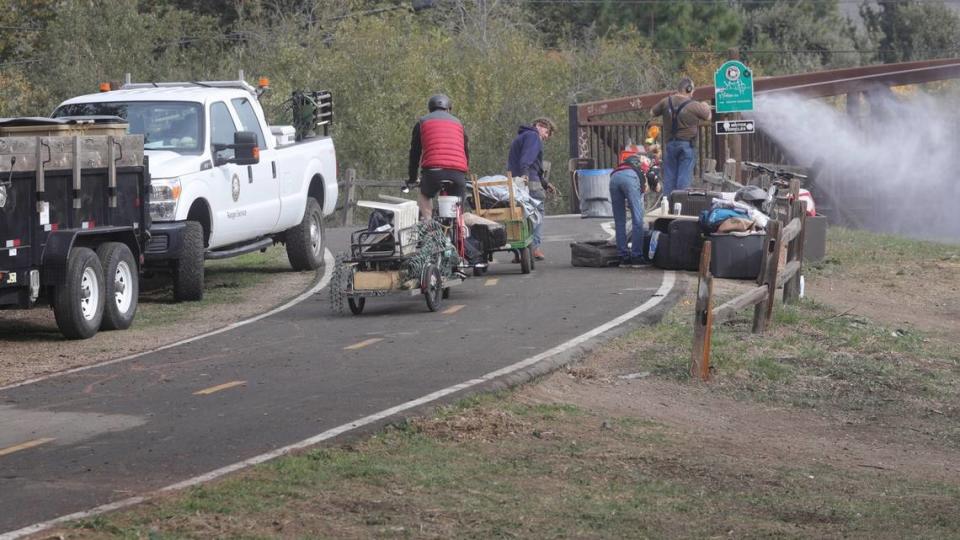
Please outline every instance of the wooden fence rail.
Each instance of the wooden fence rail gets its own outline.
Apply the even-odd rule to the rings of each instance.
[[[403,180],[358,180],[356,176],[356,169],[348,168],[345,172],[344,177],[338,182],[338,186],[343,189],[342,204],[335,209],[343,211],[340,222],[341,226],[349,226],[353,224],[353,216],[357,200],[357,188],[386,188],[396,190],[398,193],[405,184]]]
[[[783,303],[791,303],[798,300],[803,256],[804,227],[806,214],[804,204],[798,200],[799,181],[795,179],[790,183],[790,196],[783,198],[776,213],[787,225],[778,220],[771,220],[767,226],[760,272],[757,279],[757,287],[751,289],[717,307],[713,306],[713,277],[709,272],[712,249],[712,241],[704,242],[699,269],[699,279],[695,309],[693,342],[690,375],[705,381],[710,377],[710,351],[713,325],[725,322],[747,307],[754,306],[754,313],[752,329],[753,333],[764,333],[769,326],[773,313],[775,295],[778,288],[783,287]]]

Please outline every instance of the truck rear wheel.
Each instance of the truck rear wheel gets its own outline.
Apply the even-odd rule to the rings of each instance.
[[[178,302],[189,301],[199,301],[203,299],[204,285],[204,243],[202,226],[198,222],[187,221],[183,234],[183,246],[180,258],[172,262],[174,300]]]
[[[59,329],[67,339],[86,339],[96,334],[101,325],[104,312],[105,291],[102,266],[96,254],[89,248],[78,247],[71,250],[67,260],[66,274],[62,284],[57,286],[54,295],[54,314]]]
[[[124,330],[130,327],[134,319],[138,305],[139,283],[138,269],[131,251],[127,245],[119,242],[108,242],[101,245],[96,251],[104,272],[104,282],[105,295],[103,320],[101,324],[101,330]]]
[[[299,271],[315,270],[321,266],[323,262],[325,243],[325,236],[322,209],[316,199],[310,196],[307,200],[305,214],[300,224],[286,231],[286,248],[289,262],[294,270]]]

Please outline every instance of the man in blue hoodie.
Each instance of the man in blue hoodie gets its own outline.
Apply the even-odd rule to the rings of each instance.
[[[528,180],[528,185],[531,198],[535,200],[541,215],[538,223],[534,226],[532,244],[533,254],[536,260],[543,260],[545,257],[540,247],[542,239],[541,234],[544,211],[544,201],[548,192],[555,193],[557,189],[543,177],[543,142],[551,137],[556,128],[555,124],[550,119],[541,117],[536,119],[529,125],[520,126],[517,135],[511,144],[509,152],[507,169],[513,177],[526,176]]]

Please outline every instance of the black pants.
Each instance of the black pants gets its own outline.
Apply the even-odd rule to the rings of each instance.
[[[448,195],[456,196],[462,199],[465,195],[466,173],[460,171],[447,169],[421,169],[420,193],[429,198],[435,197],[441,190],[441,182],[446,181],[452,182],[452,185],[447,188]]]

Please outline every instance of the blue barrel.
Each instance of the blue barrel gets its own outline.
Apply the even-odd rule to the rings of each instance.
[[[584,217],[592,217],[611,218],[613,214],[610,198],[609,186],[612,169],[582,169],[576,171],[578,193],[581,212]]]

